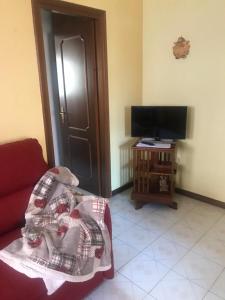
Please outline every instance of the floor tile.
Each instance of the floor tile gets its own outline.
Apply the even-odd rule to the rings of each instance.
[[[109,203],[111,214],[116,213],[123,211],[124,208],[131,208],[132,206],[132,202],[128,199],[119,195],[112,197],[109,201]]]
[[[184,247],[180,245],[173,241],[168,240],[163,238],[159,238],[159,239],[152,243],[149,247],[144,250],[144,253],[163,264],[170,268],[174,266],[177,262],[180,259],[186,254],[188,250]]]
[[[148,204],[146,205],[145,205],[140,209],[135,209],[135,207],[130,207],[126,209],[126,208],[119,212],[117,213],[119,214],[130,221],[137,223],[138,223],[143,220],[143,219],[147,217],[153,212],[156,210],[156,207],[152,205]]]
[[[211,205],[203,202],[199,202],[197,206],[197,207],[194,208],[194,211],[199,214],[207,218],[209,218],[214,221],[216,221],[220,218],[225,214],[225,210],[222,208]]]
[[[209,292],[209,294],[208,292],[204,298],[204,300],[222,300],[222,298],[218,297],[214,294]]]
[[[190,217],[192,213],[195,218],[192,220],[195,221],[199,222],[199,225],[200,227],[202,224],[206,226],[204,227],[208,227],[207,229],[219,221],[223,216],[225,212],[225,210],[221,208],[217,207],[201,202],[201,203],[196,206],[191,212]],[[197,216],[199,216],[199,220],[198,221]],[[195,225],[197,226],[198,224],[197,224]]]
[[[139,300],[143,299],[146,295],[146,293],[142,290],[136,286],[136,285],[120,274],[116,274],[115,278],[111,280],[106,280],[96,289],[87,297],[87,300]]]
[[[172,240],[180,244],[185,247],[190,248],[199,240],[203,233],[196,228],[195,230],[191,229],[188,225],[188,224],[182,221],[178,222],[180,223],[177,223],[169,229],[169,231],[164,235],[163,236],[168,239],[171,240]]]
[[[184,196],[183,195],[175,194],[174,201],[177,202],[178,209],[172,209],[167,206],[164,206],[164,205],[158,208],[155,212],[156,213],[166,217],[167,218],[171,219],[174,223],[175,222],[180,219],[191,211],[196,207],[197,207],[197,203],[198,201],[192,199]]]
[[[223,299],[225,299],[225,271],[223,271],[223,273],[218,277],[213,286],[211,289],[212,292]]]
[[[122,234],[118,235],[118,238],[127,244],[139,250],[142,250],[153,242],[159,236],[156,232],[149,230],[147,230],[137,225],[133,225],[133,226],[126,230],[124,230]]]
[[[169,269],[165,266],[158,262],[158,261],[151,258],[147,255],[143,253],[141,253],[127,264],[123,267],[121,268],[119,272],[128,278],[137,285],[141,288],[147,292],[151,292],[150,291],[164,276],[168,271]]]
[[[117,270],[127,263],[128,262],[139,253],[139,250],[130,246],[116,238],[114,239],[113,240],[113,244],[114,262],[114,266],[116,270]]]
[[[124,197],[125,197],[129,199],[131,198],[132,188],[131,186],[131,188],[127,189],[120,193],[121,196]]]
[[[225,241],[225,218],[220,219],[210,230],[209,229],[208,236],[212,236],[212,238],[214,238],[218,239],[223,240]]]
[[[217,221],[218,222],[214,225],[217,226],[225,227],[225,215],[224,215]]]
[[[182,258],[180,261],[173,269],[175,271],[179,274],[182,275],[193,282],[193,283],[197,284],[203,288],[209,290],[212,285],[216,279],[221,273],[223,269],[223,267],[205,258],[198,255],[193,252],[190,252]]]
[[[185,216],[184,217],[182,221],[186,223],[187,227],[194,231],[196,230],[196,228],[203,233],[204,233],[210,229],[215,222],[215,219],[208,217],[203,214],[201,214],[195,210],[193,210]]]
[[[173,199],[177,202],[178,206],[178,210],[181,209],[186,211],[187,212],[191,211],[193,209],[198,206],[199,202],[199,201],[193,199],[180,194],[175,193],[174,195],[175,199]]]
[[[176,210],[168,207],[167,206],[163,206],[159,208],[154,212],[154,213],[166,219],[170,222],[171,226],[173,224],[183,217],[187,212],[185,210],[179,209]]]
[[[155,300],[155,298],[153,298],[149,293],[147,296],[142,299],[145,300]]]
[[[159,283],[152,291],[151,294],[155,299],[160,300],[202,300],[205,294],[206,294],[206,290],[200,287],[189,280],[179,275],[172,271],[170,271]]]
[[[173,222],[171,219],[165,217],[155,213],[156,212],[154,212],[140,222],[139,225],[144,228],[150,230],[152,230],[160,234],[164,233],[168,228],[172,226]]]
[[[112,214],[112,233],[113,237],[116,237],[121,234],[125,232],[129,229],[133,227],[134,223],[129,221],[125,219],[121,216],[117,214]]]
[[[193,251],[207,258],[208,258],[224,267],[225,267],[225,240],[218,238],[215,234],[215,236],[210,233],[206,234],[203,238],[199,240],[197,244],[193,247]]]

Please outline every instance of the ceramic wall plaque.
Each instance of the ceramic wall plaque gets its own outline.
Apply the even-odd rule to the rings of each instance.
[[[178,39],[174,44],[173,49],[173,53],[176,59],[185,58],[186,58],[189,53],[190,47],[190,41],[188,41],[184,38],[182,36],[178,38]]]

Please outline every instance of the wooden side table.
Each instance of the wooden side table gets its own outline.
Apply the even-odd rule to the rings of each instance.
[[[175,161],[176,149],[176,145],[172,144],[171,148],[140,147],[134,146],[132,147],[133,155],[133,185],[132,198],[135,203],[135,208],[138,209],[142,207],[144,203],[152,202],[157,203],[161,203],[167,205],[172,208],[177,209],[177,203],[173,201],[174,187],[175,183],[176,165]]]

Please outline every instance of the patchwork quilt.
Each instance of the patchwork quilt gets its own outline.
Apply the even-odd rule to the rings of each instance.
[[[42,177],[33,190],[25,215],[26,222],[25,226],[22,230],[22,238],[16,240],[4,249],[0,251],[0,259],[7,263],[12,267],[30,277],[39,277],[43,279],[49,294],[52,294],[64,281],[77,282],[85,281],[90,279],[99,271],[105,271],[111,268],[111,243],[109,233],[106,225],[104,222],[104,217],[107,200],[96,196],[88,195],[82,195],[76,191],[79,181],[66,167],[59,167],[50,170]]]

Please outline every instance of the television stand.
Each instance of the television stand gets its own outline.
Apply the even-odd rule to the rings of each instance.
[[[138,209],[142,207],[146,203],[159,203],[167,205],[173,209],[177,209],[177,203],[173,201],[174,188],[175,182],[176,167],[175,160],[175,152],[176,146],[175,144],[171,144],[170,148],[163,148],[159,146],[150,147],[146,145],[141,147],[136,145],[141,143],[137,143],[132,147],[133,155],[133,185],[132,198],[135,204],[135,208]]]

